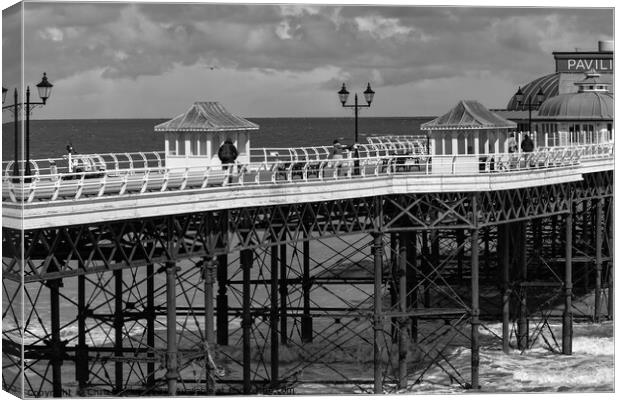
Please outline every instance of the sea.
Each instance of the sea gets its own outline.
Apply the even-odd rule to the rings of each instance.
[[[96,119],[34,120],[30,122],[30,159],[59,157],[66,153],[66,144],[71,143],[76,151],[83,154],[148,151],[164,151],[164,143],[162,134],[154,132],[154,127],[169,118],[159,119]],[[253,148],[274,147],[293,147],[331,145],[336,138],[344,144],[351,144],[354,140],[354,120],[350,118],[246,118],[260,126],[260,129],[251,135],[251,144]],[[359,141],[366,142],[366,136],[387,135],[421,135],[420,125],[435,117],[411,117],[359,118]],[[3,120],[2,159],[6,161],[14,159],[14,125],[12,121]]]
[[[614,390],[614,324],[610,322],[595,323],[575,322],[574,327],[573,356],[561,356],[540,342],[529,351],[504,354],[496,342],[483,343],[481,350],[480,375],[484,393],[530,393],[569,392],[608,393],[603,397],[609,397]],[[164,145],[162,136],[154,132],[154,126],[168,119],[89,119],[67,120],[31,120],[31,159],[61,157],[65,152],[65,147],[70,142],[79,153],[135,152],[140,151],[163,151]],[[259,125],[260,129],[251,136],[252,147],[289,147],[320,145],[330,145],[335,138],[346,144],[354,141],[354,122],[352,118],[247,118]],[[370,135],[421,135],[420,125],[434,117],[425,117],[361,118],[359,122],[361,142]],[[427,380],[411,389],[417,394],[438,394],[469,393],[447,381],[442,371],[431,369],[427,374]],[[13,122],[3,123],[2,152],[3,161],[13,160]],[[463,347],[455,350],[449,357],[451,363],[463,370],[468,368],[470,357],[469,349]],[[502,330],[499,324],[490,323],[482,335],[496,335]],[[309,388],[304,394],[321,393],[321,388]],[[552,329],[560,336],[560,325],[552,323]],[[65,313],[64,319],[74,318]],[[75,290],[68,285],[67,290]]]

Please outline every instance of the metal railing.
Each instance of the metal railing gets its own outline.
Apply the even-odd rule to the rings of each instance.
[[[159,161],[152,167],[146,159],[139,165],[133,159],[133,165],[127,168],[113,168],[105,170],[47,173],[42,175],[40,168],[32,177],[15,177],[5,174],[2,189],[3,201],[32,203],[38,201],[75,200],[87,198],[114,197],[159,192],[191,190],[203,190],[215,187],[241,187],[257,185],[279,185],[348,180],[397,175],[463,175],[508,173],[575,166],[583,159],[613,158],[613,144],[588,146],[576,146],[557,148],[543,148],[531,153],[501,153],[481,155],[432,156],[411,154],[397,155],[366,156],[357,158],[331,159],[325,158],[323,152],[317,152],[316,157],[301,157],[297,152],[297,160],[290,156],[286,160],[265,154],[264,160],[241,165],[170,168],[166,168]],[[119,156],[114,156],[111,164],[120,166]],[[107,166],[110,160],[101,155]]]

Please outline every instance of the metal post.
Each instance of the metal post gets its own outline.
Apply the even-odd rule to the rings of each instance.
[[[214,274],[215,270],[214,265],[217,260],[213,257],[208,256],[203,258],[204,297],[205,315],[205,338],[206,344],[205,349],[205,376],[206,394],[215,394],[215,381],[211,379],[213,375],[212,367],[209,361],[209,357],[214,357],[215,355],[213,351],[215,343],[214,314]]]
[[[399,291],[398,289],[399,299],[399,311],[404,314],[407,310],[407,270],[412,268],[407,268],[407,246],[408,238],[406,233],[400,233],[399,238],[399,260],[398,264],[399,268],[398,273]],[[409,340],[407,329],[407,325],[408,319],[403,316],[398,319],[399,336],[398,343],[399,374],[398,387],[401,390],[407,386],[407,355]]]
[[[503,224],[498,227],[499,238],[501,254],[502,276],[503,285],[502,308],[502,348],[505,353],[509,353],[510,349],[510,298],[511,294],[510,277],[510,233],[509,224]]]
[[[286,243],[280,245],[280,303],[280,335],[282,344],[286,345],[288,341],[287,334],[288,334],[287,323],[287,306],[288,290],[287,273],[288,269],[287,264],[287,248]]]
[[[560,237],[559,232],[556,234],[557,229],[558,231],[558,216],[554,214],[551,218],[551,230],[550,234],[551,244],[551,251],[552,257],[553,257],[557,255],[557,247],[556,245],[557,241],[556,239]]]
[[[310,343],[314,339],[312,338],[313,326],[312,318],[310,315],[310,293],[312,284],[310,278],[310,244],[306,233],[304,231],[303,252],[303,273],[302,280],[303,302],[303,315],[301,321],[301,337],[302,342]]]
[[[357,92],[354,97],[355,103],[354,107],[355,113],[355,142],[353,143],[358,143],[358,112],[359,108],[358,103],[358,97]]]
[[[480,323],[479,318],[479,259],[478,238],[479,232],[477,228],[471,230],[471,282],[472,304],[471,333],[471,386],[474,390],[479,388],[479,335],[478,328]]]
[[[18,93],[16,88],[14,91],[14,140],[14,155],[13,176],[19,176],[19,145],[18,147],[19,141],[19,120],[18,97]]]
[[[146,283],[147,287],[146,291],[147,301],[146,307],[147,331],[146,333],[147,337],[147,346],[150,351],[147,353],[147,357],[153,361],[147,362],[147,387],[149,390],[153,390],[155,386],[155,355],[154,351],[155,343],[155,319],[154,290],[155,290],[154,283],[154,264],[146,264]]]
[[[176,336],[176,289],[177,267],[175,262],[165,262],[166,272],[166,287],[167,333],[167,346],[166,369],[167,367],[166,377],[168,388],[168,395],[176,395],[177,390],[178,368],[178,358]]]
[[[270,298],[271,302],[270,315],[271,343],[271,386],[274,390],[278,386],[279,376],[279,353],[278,316],[278,246],[274,244],[271,248],[271,285]]]
[[[462,282],[463,276],[463,268],[464,250],[463,246],[464,240],[464,229],[456,229],[456,235],[457,247],[459,247],[457,258],[457,279]]]
[[[488,227],[483,230],[484,253],[484,267],[485,275],[487,279],[491,279],[492,273],[491,275],[490,267],[491,263],[490,262],[490,243],[489,245],[490,239],[490,227]]]
[[[613,238],[614,234],[613,230],[614,224],[614,219],[613,198],[609,198],[609,216],[606,221],[607,227],[608,244],[608,249],[610,260],[608,263],[608,282],[607,307],[608,319],[613,320],[614,314],[614,307],[613,266],[614,246],[614,242]]]
[[[589,207],[590,202],[586,198],[582,203],[582,211],[581,216],[582,220],[581,235],[581,240],[585,243],[589,243],[589,221],[592,216],[593,218],[596,211],[596,207]],[[583,281],[585,292],[589,291],[590,283],[590,275],[591,271],[590,268],[591,264],[588,260],[584,263],[584,268]],[[577,215],[575,215],[575,219],[577,219]],[[596,236],[594,239],[596,240]]]
[[[408,299],[407,306],[409,308],[417,308],[418,304],[417,297],[417,263],[417,234],[414,230],[408,233],[408,239],[406,242],[406,250],[408,267],[406,270],[406,275]],[[418,340],[418,322],[417,317],[411,317],[411,337],[415,344]]]
[[[52,338],[51,349],[51,354],[52,352],[50,363],[52,367],[52,393],[53,397],[62,397],[62,374],[61,367],[63,363],[64,348],[60,336],[60,306],[59,308],[60,298],[59,289],[62,283],[60,279],[56,279],[47,282],[50,289],[50,303],[51,308],[50,312],[51,322],[51,334]]]
[[[573,221],[572,208],[571,212],[566,215],[565,220],[565,229],[566,233],[565,246],[565,268],[564,291],[565,302],[564,307],[562,331],[562,353],[568,355],[572,354],[572,281],[572,227]]]
[[[397,308],[399,295],[398,290],[399,256],[398,245],[399,247],[398,241],[399,233],[395,232],[390,232],[389,249],[389,255],[390,259],[389,264],[389,269],[391,277],[389,281],[390,309],[393,310]],[[390,326],[390,337],[392,343],[398,343],[398,337],[396,324],[392,323]]]
[[[517,331],[517,339],[519,351],[528,348],[529,334],[527,302],[527,231],[527,222],[523,221],[518,223],[519,237],[519,254],[518,258],[519,262],[519,267],[521,278],[521,292]]]
[[[601,290],[602,268],[602,235],[603,231],[602,222],[602,218],[603,208],[602,199],[596,199],[595,220],[594,226],[595,230],[595,240],[596,244],[595,249],[595,274],[596,272],[595,281],[595,303],[594,318],[595,322],[600,322],[601,306]]]
[[[428,269],[424,272],[427,276],[427,284],[425,285],[424,298],[424,304],[426,308],[430,308],[432,299],[431,296],[431,282],[430,275],[433,268],[437,268],[440,262],[440,235],[438,230],[432,230],[431,233],[431,263],[427,265]]]
[[[243,283],[242,298],[242,320],[243,362],[242,368],[243,370],[243,394],[251,394],[251,329],[252,325],[251,308],[251,291],[250,287],[251,271],[253,260],[253,250],[242,250],[240,253]]]
[[[373,234],[374,238],[373,248],[374,246],[374,312],[373,325],[374,335],[373,339],[374,343],[374,393],[379,394],[383,392],[381,365],[381,359],[382,347],[379,342],[381,335],[383,319],[382,318],[382,274],[383,240],[381,231]]]
[[[228,257],[226,253],[217,257],[217,270],[218,292],[216,299],[216,304],[217,310],[216,319],[217,343],[220,345],[228,345],[228,308],[227,283],[227,277]]]
[[[26,95],[26,105],[24,111],[26,115],[26,127],[25,150],[26,161],[25,170],[25,176],[31,176],[29,161],[30,149],[29,143],[30,145],[30,90],[27,86]]]
[[[123,382],[124,378],[123,367],[123,362],[118,360],[119,358],[123,356],[123,329],[124,325],[123,310],[123,272],[121,268],[113,272],[115,284],[115,299],[114,322],[113,321],[115,336],[114,354],[118,361],[115,361],[115,393],[118,394],[123,391]]]
[[[78,276],[78,344],[76,350],[76,358],[75,363],[76,379],[78,383],[78,396],[85,396],[84,390],[88,381],[89,376],[88,359],[88,348],[86,344],[86,316],[87,312],[86,301],[85,280],[85,276],[82,274]],[[80,263],[80,267],[83,271],[83,264]]]

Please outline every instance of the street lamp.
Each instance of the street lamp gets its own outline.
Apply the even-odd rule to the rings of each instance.
[[[16,88],[14,91],[14,104],[5,106],[3,105],[3,110],[13,108],[15,132],[14,135],[15,145],[15,160],[13,168],[13,176],[19,176],[19,168],[18,163],[19,157],[18,146],[19,136],[18,132],[19,118],[19,107],[23,107],[26,117],[26,127],[25,150],[26,161],[24,175],[27,176],[31,175],[29,159],[30,153],[30,129],[29,125],[30,121],[30,113],[35,107],[45,105],[47,100],[50,96],[53,85],[49,82],[45,72],[44,72],[41,82],[36,85],[41,102],[30,102],[30,90],[27,86],[26,95],[26,103],[18,103],[18,92]],[[3,87],[3,104],[4,104],[8,90]]]
[[[544,94],[541,87],[535,97],[537,101],[532,105],[532,100],[533,96],[529,96],[527,100],[527,104],[523,104],[523,106],[526,106],[529,112],[528,123],[528,134],[532,135],[531,128],[531,124],[532,110],[537,109],[542,103],[544,99]],[[518,105],[520,106],[522,105],[524,96],[521,88],[519,87],[517,92],[515,95]]]
[[[343,107],[348,108],[354,108],[355,114],[355,143],[359,142],[358,141],[358,112],[359,108],[370,107],[374,97],[375,92],[371,88],[369,82],[366,89],[363,93],[365,100],[367,103],[366,105],[358,104],[358,96],[356,92],[354,99],[354,105],[348,105],[346,104],[349,94],[344,83],[343,84],[341,89],[338,93],[338,95]]]

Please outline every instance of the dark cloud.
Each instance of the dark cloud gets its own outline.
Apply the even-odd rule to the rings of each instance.
[[[330,87],[344,78],[362,81],[379,76],[384,85],[396,85],[430,79],[464,76],[481,71],[492,71],[514,81],[530,74],[535,77],[549,65],[549,44],[573,48],[572,39],[581,41],[575,45],[595,48],[595,39],[611,36],[614,16],[609,9],[493,8],[451,7],[298,6],[215,4],[26,3],[26,41],[26,76],[38,77],[42,69],[59,79],[90,70],[101,70],[103,79],[130,78],[161,74],[179,65],[210,65],[247,70],[303,72],[326,67],[336,67],[346,75],[327,80],[324,87]]]

